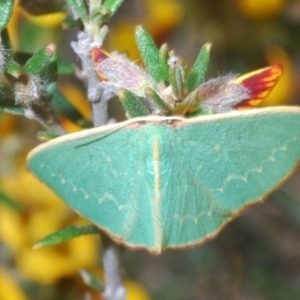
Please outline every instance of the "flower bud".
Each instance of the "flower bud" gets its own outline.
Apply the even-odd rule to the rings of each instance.
[[[34,104],[39,104],[40,99],[42,94],[42,86],[40,77],[35,75],[22,75],[16,83],[15,82],[14,89],[15,103],[21,105],[25,107],[30,107]]]

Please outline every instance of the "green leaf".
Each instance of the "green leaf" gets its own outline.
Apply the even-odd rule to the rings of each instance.
[[[4,85],[0,84],[0,104],[2,103],[6,103],[12,100],[13,102],[13,95],[11,91],[11,90],[8,85]]]
[[[11,91],[4,87],[1,87],[0,90],[0,111],[7,113],[18,115],[23,115],[24,113],[24,111],[23,107],[20,106],[15,104]]]
[[[9,37],[8,33],[7,28],[6,28],[1,31],[1,41],[3,45],[6,50],[6,52],[9,51],[9,56],[12,55],[12,48]]]
[[[77,124],[82,121],[85,118],[70,101],[57,89],[54,89],[52,93],[52,98],[50,104],[52,108],[73,122]]]
[[[12,76],[16,78],[19,78],[22,73],[22,68],[20,64],[18,64],[11,56],[11,58],[7,60],[5,71],[6,73],[11,75]]]
[[[81,23],[80,19],[76,19],[76,20],[72,17],[74,16],[67,16],[62,22],[62,24],[63,28],[68,29],[82,25],[81,24]]]
[[[163,113],[168,113],[170,112],[170,108],[167,105],[161,98],[157,93],[156,91],[150,88],[146,88],[145,91],[146,98],[151,102]]]
[[[163,44],[160,48],[159,50],[159,54],[161,65],[165,66],[166,69],[168,69],[168,61],[170,57],[169,49],[168,48],[167,44]]]
[[[28,168],[59,195],[70,206],[77,212],[105,230],[113,240],[134,249],[146,249],[156,255],[169,248],[184,248],[203,243],[216,236],[222,228],[252,204],[260,202],[291,175],[299,161],[300,155],[300,107],[274,107],[253,110],[246,110],[203,116],[187,119],[183,118],[151,116],[99,127],[60,137],[39,146],[30,153],[28,159]]]
[[[56,52],[56,47],[54,44],[50,44],[47,46],[42,48],[37,52],[28,60],[24,66],[24,71],[32,75],[38,75],[44,71],[47,67],[57,59]]]
[[[107,1],[103,1],[105,2],[103,3],[101,8],[103,8],[111,12],[111,15],[113,15],[117,10],[123,2],[125,0],[105,0]]]
[[[37,139],[41,140],[42,141],[48,141],[50,140],[58,137],[58,135],[54,133],[46,131],[39,131],[37,134]]]
[[[163,80],[168,80],[169,77],[167,64],[162,61],[160,57],[159,52],[151,36],[142,26],[137,26],[135,33],[136,41],[139,51],[144,63],[147,70],[153,79],[158,83],[165,81]]]
[[[204,82],[206,73],[209,65],[211,44],[207,43],[201,49],[193,66],[186,80],[185,85],[188,91],[191,92],[195,90],[197,88]]]
[[[108,0],[104,1],[96,0],[90,0],[89,2],[90,22],[96,25],[97,29],[101,31],[102,26],[101,25],[115,13],[121,4],[122,4],[123,0]],[[101,34],[100,32],[96,32],[94,31],[92,36],[97,37],[95,41],[102,41],[100,40],[99,39]]]
[[[86,285],[95,290],[99,291],[103,291],[104,289],[104,285],[102,281],[98,279],[98,277],[93,274],[92,273],[85,270],[80,270],[79,273],[83,280]]]
[[[0,189],[0,201],[4,203],[13,209],[18,212],[21,212],[23,209],[22,205],[19,204],[19,203],[8,196],[2,191]]]
[[[50,246],[62,243],[74,238],[79,237],[83,235],[95,234],[99,234],[99,229],[95,226],[91,225],[85,226],[73,225],[75,226],[70,226],[58,231],[53,233],[34,243],[33,248],[34,249],[40,248],[41,247]]]
[[[179,58],[175,56],[173,56],[169,58],[168,63],[169,61],[170,78],[170,82],[172,87],[172,91],[175,96],[179,99],[181,99],[183,95],[183,89],[185,73],[184,69]]]
[[[88,20],[88,12],[84,1],[82,0],[66,0],[67,4],[76,12],[81,19],[83,23],[87,22]]]
[[[0,3],[0,31],[2,31],[6,26],[11,16],[13,9],[14,4],[14,0],[1,0]]]
[[[73,64],[66,61],[64,61],[60,60],[59,62],[58,60],[58,74],[71,74],[75,72],[76,68],[77,67]]]
[[[0,105],[0,111],[11,114],[18,115],[24,115],[24,109],[23,107],[13,106],[7,107],[9,106],[5,107],[1,107]]]
[[[90,119],[82,119],[77,122],[78,127],[79,125],[80,127],[85,129],[94,127],[94,124],[92,120]]]
[[[20,64],[14,60],[14,54],[11,45],[8,34],[7,29],[3,29],[5,30],[1,31],[1,41],[5,50],[4,49],[5,59],[5,72],[10,75],[18,79],[22,72],[22,68]]]
[[[147,108],[142,102],[142,100],[129,90],[121,88],[120,90],[119,88],[118,95],[120,100],[128,116],[132,118],[142,116],[146,116],[150,114],[148,109]]]

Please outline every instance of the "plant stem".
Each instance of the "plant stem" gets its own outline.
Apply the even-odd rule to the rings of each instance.
[[[36,107],[32,106],[25,109],[25,111],[24,116],[28,118],[29,119],[35,120],[39,122],[42,125],[49,131],[61,136],[62,135],[66,134],[65,130],[61,127],[61,125],[56,122],[52,117],[50,122],[47,117],[45,111],[42,110],[38,107]]]
[[[72,42],[71,45],[75,53],[80,57],[82,64],[83,75],[85,75],[85,80],[87,91],[87,96],[92,105],[93,119],[94,125],[95,127],[107,124],[108,120],[107,107],[107,103],[112,97],[112,93],[108,90],[102,88],[100,84],[93,60],[91,58],[90,51],[93,40],[90,34],[86,32],[78,32],[78,42]],[[122,277],[120,273],[120,264],[117,246],[108,238],[102,235],[103,245],[103,253],[102,258],[105,277],[105,289],[102,295],[106,300],[125,300],[127,293],[122,283]]]
[[[96,71],[94,63],[91,58],[90,51],[92,42],[92,37],[88,33],[84,32],[79,32],[77,42],[72,42],[71,45],[74,51],[80,58],[82,62],[82,70],[84,71],[86,79],[87,96],[92,106],[94,126],[99,126],[107,124],[108,119],[107,108],[107,103],[111,98],[111,94],[106,92],[102,88],[99,83],[99,78]]]
[[[122,283],[122,278],[120,270],[120,263],[118,249],[116,245],[106,236],[102,235],[103,247],[103,253],[102,257],[104,270],[105,282],[105,289],[102,295],[105,299],[110,300],[123,300],[127,297],[127,293],[125,288]]]

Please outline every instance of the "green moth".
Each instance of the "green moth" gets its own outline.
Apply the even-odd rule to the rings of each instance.
[[[231,112],[190,118],[150,116],[132,119],[122,123],[95,128],[57,138],[39,146],[30,153],[28,159],[28,169],[49,186],[77,212],[97,225],[115,241],[133,249],[144,248],[156,255],[169,248],[182,248],[200,244],[212,238],[230,221],[250,205],[261,200],[285,180],[295,168],[300,156],[300,108],[292,107],[278,107]]]

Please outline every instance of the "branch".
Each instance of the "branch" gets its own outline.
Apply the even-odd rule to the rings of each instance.
[[[32,107],[25,108],[24,111],[24,116],[28,118],[29,119],[35,120],[37,121],[49,131],[56,134],[60,136],[61,136],[67,133],[66,132],[62,127],[60,124],[58,124],[54,118],[49,116],[46,111],[43,110],[37,106],[30,106]]]
[[[103,247],[103,253],[102,257],[104,270],[105,282],[105,289],[102,295],[105,299],[110,300],[125,300],[127,297],[127,293],[125,288],[122,283],[122,278],[120,274],[120,264],[118,250],[117,246],[106,236],[102,235]]]
[[[91,46],[93,42],[91,35],[86,32],[78,32],[78,42],[71,42],[71,45],[75,53],[80,57],[82,64],[82,69],[85,75],[87,91],[87,96],[92,105],[93,119],[95,127],[107,124],[108,119],[107,108],[107,102],[112,98],[112,94],[110,92],[106,92],[100,84],[98,75],[97,75],[94,63],[91,58],[90,53]]]
[[[82,64],[82,68],[87,90],[87,95],[92,106],[94,127],[106,124],[108,120],[107,107],[107,103],[115,94],[109,89],[105,89],[100,83],[93,60],[91,58],[90,52],[93,42],[91,35],[86,32],[78,32],[78,42],[72,42],[71,45],[75,53],[80,57]],[[120,273],[120,264],[117,246],[108,238],[102,235],[103,245],[103,253],[102,257],[105,277],[105,289],[102,295],[106,300],[125,300],[127,293],[125,288],[122,283],[122,277]],[[101,47],[101,44],[96,46]]]

